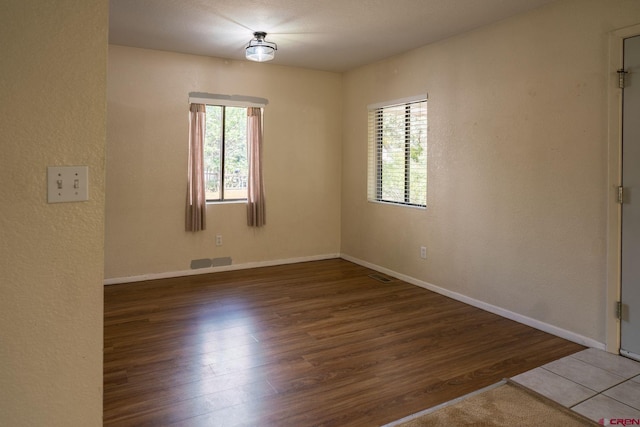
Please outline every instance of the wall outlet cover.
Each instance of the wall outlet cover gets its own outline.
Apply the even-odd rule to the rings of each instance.
[[[86,201],[89,199],[88,194],[88,166],[51,166],[47,168],[47,199],[48,203],[56,203]]]

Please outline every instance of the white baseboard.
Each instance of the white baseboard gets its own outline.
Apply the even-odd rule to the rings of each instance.
[[[605,350],[605,344],[592,339],[538,320],[513,312],[508,310],[446,289],[391,270],[359,259],[342,253],[340,257],[346,260],[397,278],[406,282],[429,290],[448,297],[498,315],[559,337],[588,347]]]
[[[216,267],[157,273],[147,274],[125,277],[105,279],[103,282],[104,285],[110,285],[143,281],[170,278],[196,275],[227,271],[247,269],[262,267],[281,265],[330,259],[340,258],[340,254],[328,254],[294,258],[254,262]]]

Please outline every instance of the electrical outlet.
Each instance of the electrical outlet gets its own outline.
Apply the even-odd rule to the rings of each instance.
[[[427,257],[427,250],[425,246],[421,246],[420,249],[420,256],[422,259],[426,259]]]
[[[222,241],[222,235],[216,235],[216,239],[215,242],[216,246],[222,246],[223,242]]]

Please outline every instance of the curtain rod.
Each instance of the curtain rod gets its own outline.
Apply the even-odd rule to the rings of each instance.
[[[263,107],[268,104],[268,99],[263,98],[239,95],[231,95],[215,94],[200,92],[189,92],[189,103],[199,103],[232,106]]]

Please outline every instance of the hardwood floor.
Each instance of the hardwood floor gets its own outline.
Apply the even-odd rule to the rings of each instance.
[[[374,271],[339,259],[177,278],[105,287],[104,422],[105,426],[377,426],[465,394],[583,349],[578,345],[398,280],[382,283],[367,276]]]

